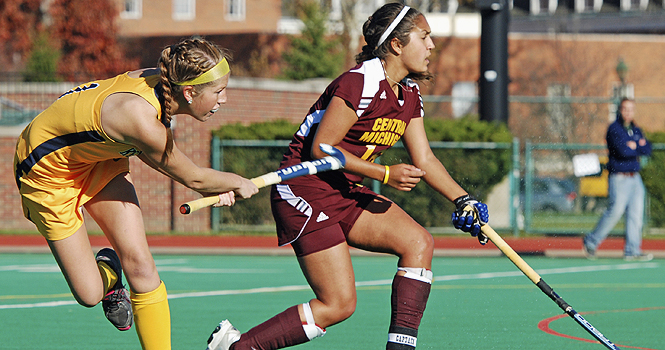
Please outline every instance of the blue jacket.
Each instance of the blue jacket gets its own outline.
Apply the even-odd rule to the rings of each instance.
[[[639,146],[639,140],[644,137],[640,129],[633,122],[627,129],[623,124],[623,118],[619,115],[616,120],[609,126],[606,137],[607,145],[609,153],[609,160],[607,164],[607,168],[610,173],[623,172],[638,172],[640,168],[639,156],[647,156],[651,154],[651,144],[647,141],[645,146]],[[627,146],[627,142],[631,140],[637,142],[637,149],[632,149]]]

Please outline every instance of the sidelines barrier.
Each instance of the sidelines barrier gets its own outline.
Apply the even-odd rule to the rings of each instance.
[[[516,139],[511,143],[473,142],[431,142],[430,146],[442,161],[472,152],[492,152],[485,155],[500,157],[503,151],[511,157],[509,168],[498,175],[506,178],[501,191],[490,191],[501,199],[490,210],[493,222],[503,222],[507,224],[496,227],[499,232],[510,232],[517,237],[521,232],[534,233],[580,235],[592,230],[604,208],[606,197],[600,189],[608,189],[602,173],[598,176],[576,177],[573,164],[573,157],[583,154],[598,154],[601,159],[607,155],[606,145],[597,144],[558,144],[525,142],[522,154],[520,142]],[[213,168],[251,175],[277,168],[282,155],[290,142],[285,140],[221,140],[215,137],[212,141],[211,162]],[[377,181],[369,181],[364,184],[370,186],[375,192],[385,194],[406,210],[434,234],[458,233],[449,222],[449,214],[452,209],[441,196],[428,189],[424,183],[417,186],[415,190],[406,194],[382,185]],[[261,231],[274,229],[266,190],[242,205],[231,208],[214,208],[211,217],[212,231],[236,231],[240,230]],[[382,164],[391,164],[408,161],[408,156],[399,142],[376,161]],[[645,233],[658,233],[661,229],[648,208],[645,213]],[[654,155],[665,150],[665,144],[653,144]],[[612,233],[621,235],[623,226],[621,222]],[[417,207],[423,201],[429,205]],[[648,165],[648,159],[644,159],[644,166]],[[454,178],[454,168],[449,167]],[[456,178],[460,183],[466,180]],[[647,209],[650,203],[647,195]]]

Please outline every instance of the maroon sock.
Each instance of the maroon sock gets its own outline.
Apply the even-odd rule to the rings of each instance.
[[[392,306],[391,322],[389,330],[389,341],[387,342],[386,349],[393,350],[411,350],[415,349],[419,325],[425,309],[432,284],[401,276],[395,276],[392,286],[391,306]]]
[[[242,334],[240,340],[233,344],[230,348],[232,350],[264,350],[279,349],[303,343],[309,340],[303,328],[297,305],[290,308],[259,325]]]

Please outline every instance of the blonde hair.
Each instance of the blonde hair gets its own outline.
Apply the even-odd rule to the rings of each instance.
[[[173,149],[173,133],[170,127],[174,111],[171,106],[174,94],[181,92],[184,86],[176,85],[178,83],[194,79],[214,67],[225,58],[230,62],[231,58],[227,51],[204,39],[192,38],[167,47],[162,50],[157,66],[160,71],[160,89],[162,110],[161,121],[167,128],[167,139],[165,151],[160,162],[164,163]],[[199,92],[204,87],[215,82],[209,82],[193,86],[195,92]]]
[[[184,40],[176,44],[167,47],[163,49],[157,65],[160,71],[160,80],[162,88],[161,94],[163,98],[163,106],[162,123],[169,127],[172,119],[173,111],[171,109],[174,94],[181,91],[183,87],[175,84],[194,79],[215,66],[225,58],[230,62],[231,58],[227,50],[223,49],[212,43],[204,39],[193,38]],[[193,85],[194,91],[198,92],[204,87],[213,83],[212,82],[197,85]]]

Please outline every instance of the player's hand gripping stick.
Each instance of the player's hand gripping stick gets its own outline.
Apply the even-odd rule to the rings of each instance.
[[[320,144],[320,149],[329,155],[323,158],[304,162],[250,179],[259,188],[265,187],[282,182],[282,181],[306,175],[310,175],[322,172],[341,169],[345,166],[346,160],[344,154],[336,148],[326,144]],[[188,214],[200,209],[213,205],[219,202],[220,198],[216,195],[197,199],[186,203],[180,206],[180,212],[183,214]]]

